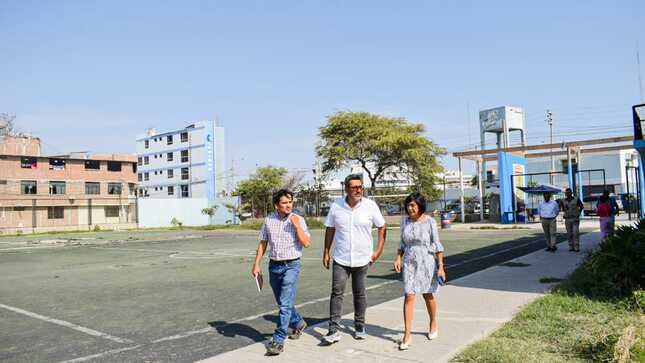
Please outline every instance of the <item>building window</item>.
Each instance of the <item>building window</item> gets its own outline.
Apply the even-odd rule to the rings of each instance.
[[[64,207],[60,206],[55,206],[57,207],[48,207],[48,219],[63,219],[64,217]]]
[[[149,140],[145,140],[144,143],[144,148],[147,149],[149,148]]]
[[[149,163],[149,158],[150,157],[146,156],[144,158],[144,165],[148,165]]]
[[[189,190],[188,185],[182,185],[180,186],[181,190],[181,196],[182,198],[186,198],[189,197]]]
[[[155,159],[158,157],[156,153],[154,156]]]
[[[65,168],[65,160],[61,159],[49,159],[49,169],[52,170],[64,170]]]
[[[100,194],[100,183],[98,182],[86,182],[85,185],[85,194],[92,194],[96,195]]]
[[[142,173],[138,173],[138,181],[141,182],[143,178],[142,177]]]
[[[21,160],[21,168],[32,169],[36,169],[37,167],[37,158],[31,157],[22,157]]]
[[[170,195],[174,195],[174,186],[168,186],[167,189],[167,194]]]
[[[25,211],[25,207],[13,207],[13,210],[16,211],[20,212]]]
[[[142,165],[142,157],[138,157],[137,161],[137,165],[140,166]]]
[[[37,194],[37,185],[36,181],[21,181],[21,194]]]
[[[148,181],[149,179],[149,174],[150,173],[146,172],[144,174],[144,181]]]
[[[189,168],[181,168],[181,179],[184,180],[188,180],[189,178]]]
[[[100,170],[100,161],[96,160],[85,160],[84,164],[86,170]]]
[[[168,168],[167,173],[168,178],[173,178],[174,176],[174,171],[173,169],[169,169]]]
[[[120,214],[119,211],[120,208],[117,206],[105,206],[105,217],[109,217],[111,218],[116,217],[118,218]]]
[[[122,192],[122,184],[120,183],[108,183],[108,194],[115,195],[120,195]]]
[[[53,195],[66,194],[66,183],[62,181],[51,181],[49,184],[49,194]]]
[[[168,154],[167,152],[167,161],[173,161],[174,157],[174,156],[173,152],[169,152]]]
[[[181,140],[182,144],[184,142],[188,142],[188,133],[186,132],[182,132],[180,135]]]
[[[107,163],[107,167],[108,171],[119,172],[123,169],[122,168],[121,162],[113,161],[108,161]]]
[[[165,138],[167,138],[167,145],[172,145],[173,143],[173,136],[171,135],[169,135]]]
[[[132,163],[132,172],[135,173],[137,172],[138,166],[136,163]]]
[[[136,191],[135,184],[133,183],[128,183],[129,195],[134,196],[136,195]]]
[[[184,163],[189,161],[189,157],[188,150],[182,150],[181,153],[181,162]]]

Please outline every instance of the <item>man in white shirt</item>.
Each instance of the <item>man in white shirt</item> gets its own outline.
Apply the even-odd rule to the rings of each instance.
[[[556,232],[557,226],[556,217],[558,216],[560,209],[559,204],[555,201],[551,199],[551,193],[544,193],[544,202],[540,202],[538,209],[547,246],[546,251],[554,252],[557,250],[556,243]]]
[[[332,344],[340,340],[339,324],[342,313],[343,296],[347,280],[351,275],[354,306],[355,339],[365,339],[365,313],[367,305],[365,287],[365,278],[369,266],[379,258],[383,251],[386,235],[386,226],[385,221],[376,203],[363,197],[363,188],[362,177],[356,173],[346,177],[344,182],[346,197],[335,201],[331,207],[325,223],[326,227],[323,257],[323,266],[328,270],[330,265],[330,249],[334,241],[332,277],[332,288],[330,302],[330,312],[329,333],[322,339],[328,344]],[[373,252],[372,225],[378,227],[378,241],[377,248]]]

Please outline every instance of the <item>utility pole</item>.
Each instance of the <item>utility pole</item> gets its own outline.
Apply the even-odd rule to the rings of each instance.
[[[551,111],[547,109],[546,114],[546,122],[548,123],[550,130],[550,144],[553,144],[553,115]],[[551,146],[550,150],[551,168],[549,175],[550,184],[554,184],[554,177],[553,173],[555,170],[555,166],[553,153],[553,149]]]

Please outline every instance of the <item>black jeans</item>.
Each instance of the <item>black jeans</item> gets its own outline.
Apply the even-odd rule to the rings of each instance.
[[[354,308],[354,322],[355,328],[362,328],[365,323],[365,315],[367,303],[366,298],[365,283],[365,279],[368,269],[369,264],[361,267],[351,267],[340,265],[334,261],[332,268],[332,288],[330,302],[330,315],[329,330],[333,332],[338,330],[342,313],[343,300],[346,283],[351,274]]]

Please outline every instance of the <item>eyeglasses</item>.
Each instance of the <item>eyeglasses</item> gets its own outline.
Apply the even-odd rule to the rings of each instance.
[[[363,186],[361,185],[357,186],[349,186],[348,189],[354,191],[358,191],[363,190]]]

